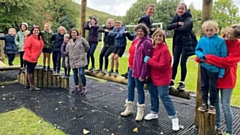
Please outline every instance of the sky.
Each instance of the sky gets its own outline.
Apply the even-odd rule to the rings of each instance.
[[[125,15],[127,10],[130,8],[133,3],[137,1],[138,0],[87,0],[87,6],[94,9],[109,13],[113,15],[118,15],[123,16]],[[202,7],[202,0],[181,0],[188,5],[193,2],[195,8],[197,9],[201,9]],[[235,5],[237,5],[239,8],[240,10],[240,0],[233,0]],[[81,3],[81,0],[72,0],[80,3]]]

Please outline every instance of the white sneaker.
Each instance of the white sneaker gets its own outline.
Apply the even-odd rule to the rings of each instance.
[[[158,114],[148,113],[150,114],[148,114],[143,118],[146,120],[158,119]]]
[[[172,130],[175,131],[179,131],[180,128],[179,123],[179,119],[178,118],[174,118],[173,120],[172,118]]]

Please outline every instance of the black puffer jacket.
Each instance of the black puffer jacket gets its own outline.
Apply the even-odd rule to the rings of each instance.
[[[112,27],[108,27],[104,26],[100,28],[99,27],[98,32],[102,32],[103,33],[104,31],[104,46],[110,47],[114,47],[114,41],[115,41],[114,37],[110,36],[108,36],[108,33],[110,32],[105,32],[104,29],[106,29],[110,31],[114,28],[114,26]]]
[[[169,30],[173,30],[174,28],[173,45],[172,51],[174,52],[174,49],[175,45],[182,45],[184,48],[186,52],[187,56],[190,56],[195,54],[195,49],[197,44],[197,40],[195,35],[192,30],[193,26],[191,11],[189,10],[180,17],[176,14],[173,19],[168,25],[167,28]],[[178,22],[184,22],[184,25],[182,26],[178,25]]]

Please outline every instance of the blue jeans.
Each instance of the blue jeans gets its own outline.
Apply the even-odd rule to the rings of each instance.
[[[73,75],[75,86],[78,86],[78,82],[79,84],[78,79],[78,73],[79,71],[79,75],[81,79],[83,87],[86,87],[86,79],[84,69],[85,71],[85,67],[80,67],[82,68],[74,68],[73,71]]]
[[[175,108],[171,99],[169,96],[169,91],[168,87],[169,87],[168,85],[162,86],[155,86],[151,80],[148,83],[149,90],[151,103],[151,113],[157,114],[159,110],[159,96],[167,112],[168,116],[170,119],[175,118],[176,118],[176,113]]]
[[[140,104],[144,104],[145,102],[145,97],[144,86],[144,82],[139,81],[139,79],[137,78],[135,78],[135,84],[137,89],[138,95],[138,103]]]
[[[128,101],[132,101],[133,103],[134,99],[134,92],[135,88],[136,84],[135,86],[135,80],[132,76],[132,69],[129,69],[128,74]]]
[[[88,65],[87,66],[86,65],[87,69],[90,62],[90,58],[91,58],[92,68],[95,68],[95,62],[94,53],[96,49],[98,43],[93,42],[89,42],[90,48],[90,49],[87,54]]]
[[[219,129],[221,126],[221,113],[220,104],[222,104],[222,108],[224,113],[226,128],[226,132],[230,134],[232,134],[233,130],[233,115],[232,110],[230,104],[231,106],[231,98],[233,89],[222,89],[218,90],[218,91],[216,103],[216,125]],[[220,99],[219,95],[219,91],[220,91],[221,97]]]

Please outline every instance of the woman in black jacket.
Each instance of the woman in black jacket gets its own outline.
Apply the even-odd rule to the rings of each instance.
[[[104,33],[104,46],[101,51],[99,59],[99,69],[96,71],[101,71],[103,72],[102,73],[106,74],[107,73],[108,63],[108,59],[109,55],[113,52],[114,48],[114,37],[112,37],[108,36],[109,31],[111,31],[114,27],[114,20],[111,18],[109,18],[106,23],[106,26],[102,26],[104,27],[98,29],[98,32],[100,32]],[[102,71],[103,67],[103,56],[105,59],[104,70]]]
[[[185,90],[185,86],[184,82],[186,77],[187,72],[187,68],[186,65],[188,57],[195,54],[195,48],[197,44],[197,42],[196,37],[192,31],[193,25],[192,20],[192,16],[190,10],[187,10],[187,8],[186,4],[182,3],[180,3],[177,8],[176,10],[176,14],[171,22],[168,24],[167,29],[170,30],[174,30],[173,43],[172,51],[174,60],[173,59],[172,74],[172,80],[170,84],[170,88],[174,86],[174,81],[176,76],[179,63],[181,57],[181,65],[180,63],[181,69],[181,79],[177,88],[179,90]]]

